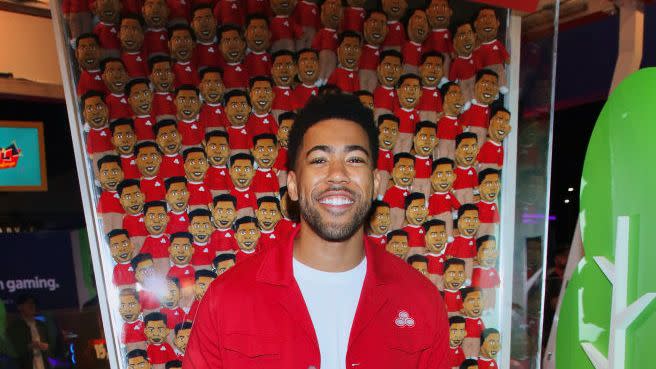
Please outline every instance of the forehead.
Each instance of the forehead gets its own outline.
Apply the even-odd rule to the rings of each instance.
[[[234,208],[234,204],[230,201],[218,201],[216,207],[225,208]]]
[[[465,327],[465,323],[463,322],[461,323],[451,323],[450,326],[452,328],[461,329]]]
[[[510,115],[508,112],[502,111],[498,111],[494,114],[493,118],[498,118],[504,121],[506,121],[510,119]]]
[[[194,223],[209,222],[209,216],[207,215],[196,215],[198,216],[194,216],[193,219],[190,220],[190,222]]]
[[[388,119],[385,119],[380,125],[379,127],[388,126],[394,126],[394,127],[398,126],[398,123],[396,121]]]
[[[150,206],[146,212],[147,213],[162,213],[166,212],[166,210],[164,206]]]
[[[345,43],[352,44],[358,44],[360,43],[360,39],[358,37],[352,36],[346,36],[348,37],[344,37],[342,41],[342,44],[347,44]]]
[[[171,243],[180,244],[190,244],[190,240],[186,237],[179,236],[171,239]]]
[[[293,119],[285,119],[279,124],[282,125],[288,126],[293,125],[294,121]]]
[[[496,241],[494,240],[488,240],[484,242],[483,242],[480,247],[481,249],[486,248],[496,248]]]
[[[138,20],[131,18],[123,18],[121,21],[121,25],[125,25],[138,26],[140,27],[140,24]]]
[[[473,299],[477,299],[481,297],[481,292],[479,291],[471,291],[473,292],[469,292],[465,298],[465,302],[467,300]]]
[[[140,91],[144,90],[149,89],[149,86],[144,82],[138,82],[140,83],[133,84],[130,89],[130,93],[132,93],[136,91]]]
[[[361,125],[353,121],[342,119],[331,118],[317,122],[308,129],[303,137],[303,146],[305,151],[309,150],[316,146],[340,147],[356,145],[364,148],[368,154],[370,149],[367,134]]]
[[[472,145],[477,143],[477,139],[473,137],[469,138],[465,138],[461,140],[459,145],[457,146],[468,145]]]
[[[377,206],[374,211],[377,213],[387,213],[391,210],[390,209],[388,206],[380,205],[381,206]]]
[[[108,169],[112,168],[119,167],[119,164],[116,162],[112,161],[110,162],[106,162],[101,165],[101,169]]]
[[[213,278],[206,276],[202,276],[198,278],[196,282],[205,284],[210,283],[213,281]]]
[[[454,269],[459,270],[464,270],[464,265],[462,264],[450,264],[445,270],[445,271]]]
[[[482,10],[481,10],[478,16],[479,18],[482,17],[486,17],[491,16],[496,17],[496,13],[494,10],[490,9],[484,9]]]
[[[239,230],[242,229],[249,229],[256,228],[256,224],[254,222],[248,221],[250,222],[241,223],[238,227],[237,229]]]
[[[110,242],[121,242],[127,240],[128,237],[124,234],[120,234],[113,236],[110,238]]]
[[[136,185],[132,185],[127,187],[126,186],[123,190],[123,193],[130,193],[139,192],[140,190],[140,188]]]
[[[194,17],[206,16],[207,15],[212,15],[212,10],[209,8],[201,8],[196,10],[195,10],[193,14]]]
[[[500,180],[499,179],[499,175],[496,173],[489,173],[483,178],[483,182],[496,181]]]
[[[164,321],[162,320],[151,320],[146,323],[146,326],[155,325],[164,325]]]
[[[177,131],[177,129],[176,125],[172,124],[167,124],[169,125],[161,126],[158,132],[158,134],[167,133],[174,132],[172,131]]]
[[[183,182],[175,182],[170,184],[169,190],[178,190],[186,187],[185,183]]]
[[[407,242],[407,236],[403,235],[396,235],[391,238],[391,242]]]
[[[465,210],[462,215],[462,217],[473,217],[478,216],[478,210],[471,209],[469,210]]]
[[[258,139],[256,143],[256,146],[274,146],[273,139],[269,138],[261,138],[263,139]]]
[[[277,209],[277,205],[273,202],[267,201],[269,202],[262,202],[260,206],[260,208],[273,209]]]
[[[436,166],[436,171],[452,171],[453,169],[453,168],[450,164],[446,164],[446,163],[444,164],[440,164]]]
[[[232,166],[233,167],[240,166],[252,166],[251,161],[248,159],[239,159],[235,160]]]
[[[221,76],[220,73],[216,72],[205,72],[202,79],[203,81],[208,80],[221,80]]]
[[[273,60],[274,64],[281,63],[293,63],[293,59],[291,55],[279,55]]]
[[[397,161],[396,165],[414,165],[414,160],[409,158],[401,158]]]
[[[191,34],[189,30],[185,29],[176,29],[178,30],[174,30],[171,34],[171,38],[191,38]]]
[[[171,67],[171,65],[169,61],[160,61],[153,64],[153,70],[158,69],[170,69]]]
[[[423,204],[425,203],[425,199],[423,198],[418,198],[411,201],[410,205],[414,206],[418,206]]]
[[[418,132],[418,133],[429,134],[434,134],[436,130],[436,128],[434,127],[422,127]]]
[[[247,101],[247,100],[246,96],[240,95],[235,95],[228,98],[227,103],[235,102],[238,103],[242,103]]]
[[[488,82],[492,81],[496,81],[495,82],[499,79],[497,77],[491,74],[484,74],[479,80],[479,82],[484,81]]]
[[[89,44],[97,45],[96,39],[92,37],[86,37],[78,40],[78,45],[91,45]]]
[[[208,143],[209,143],[213,142],[218,144],[227,143],[227,138],[223,136],[211,136],[208,141]]]
[[[426,14],[423,10],[419,9],[417,9],[413,11],[412,16],[415,20],[419,20],[419,18],[426,19]]]
[[[468,23],[459,26],[456,31],[457,35],[459,33],[471,32],[472,30],[472,28],[470,24]]]
[[[137,264],[137,268],[145,268],[150,267],[154,264],[153,263],[152,259],[146,259],[144,260],[143,260]]]
[[[114,134],[119,133],[130,132],[134,130],[132,126],[128,124],[122,124],[114,127]]]
[[[118,297],[123,301],[127,301],[136,300],[136,297],[134,295],[130,294],[122,294]]]
[[[402,86],[407,85],[418,85],[420,84],[420,80],[414,77],[408,77],[403,80],[401,84]]]
[[[271,85],[270,81],[266,80],[260,80],[262,81],[258,81],[254,82],[253,87],[254,88],[260,88],[267,87],[271,87]]]
[[[137,155],[148,154],[157,153],[157,149],[153,146],[146,146],[138,149]]]
[[[197,96],[197,94],[195,90],[187,89],[183,89],[185,90],[179,90],[177,94],[177,96],[189,97],[192,96]]]
[[[445,230],[445,225],[431,225],[433,226],[429,227],[429,232],[441,232]]]
[[[249,23],[247,27],[249,28],[252,27],[267,27],[267,22],[263,19],[252,19]]]
[[[426,64],[440,64],[442,63],[442,59],[440,57],[436,56],[429,56],[428,58],[427,56],[424,62]]]
[[[240,36],[239,32],[236,30],[228,30],[221,33],[221,39],[228,38],[239,38]]]
[[[192,152],[187,155],[187,160],[192,159],[196,159],[205,158],[205,156],[204,152],[194,151],[196,152]]]
[[[400,64],[401,60],[398,56],[392,55],[387,55],[381,60],[381,64],[385,63]]]
[[[302,60],[308,59],[317,60],[318,58],[317,54],[313,53],[315,52],[308,51],[304,51],[306,52],[302,52],[299,56],[299,60],[304,59]]]
[[[385,13],[381,12],[375,12],[371,14],[367,20],[378,21],[386,21],[387,17]]]

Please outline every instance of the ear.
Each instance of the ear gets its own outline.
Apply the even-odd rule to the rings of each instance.
[[[375,200],[377,195],[380,191],[381,186],[383,181],[379,170],[378,169],[374,169],[373,178],[373,188],[372,199]]]
[[[291,201],[297,201],[299,200],[298,191],[298,187],[296,174],[295,172],[290,170],[287,174],[287,185],[288,195]]]

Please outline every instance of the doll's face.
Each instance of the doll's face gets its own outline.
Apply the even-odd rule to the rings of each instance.
[[[177,115],[178,119],[183,120],[192,120],[196,118],[199,113],[200,109],[200,100],[198,96],[194,90],[179,90],[175,98],[174,103],[176,107],[177,111]]]
[[[146,336],[148,343],[153,344],[160,344],[164,342],[169,332],[169,330],[163,320],[157,321],[151,321],[146,323],[145,327],[144,332]]]
[[[210,277],[208,277],[202,276],[204,277],[199,277],[195,282],[194,286],[194,290],[195,298],[198,300],[202,299],[207,289],[211,283],[214,279]]]
[[[142,27],[138,20],[130,18],[126,18],[121,21],[121,23],[118,36],[123,50],[129,52],[138,52],[141,48],[143,44],[144,39],[144,35]]]
[[[168,21],[169,9],[165,1],[166,0],[145,0],[142,9],[142,13],[145,21],[148,27],[156,29],[165,27]]]
[[[321,6],[321,11],[320,18],[323,26],[327,28],[333,29],[337,29],[341,23],[343,16],[343,9],[340,0],[326,0]]]
[[[229,171],[231,179],[236,188],[244,189],[249,187],[252,181],[254,175],[254,171],[253,166],[249,160],[243,159],[239,159],[234,162]]]
[[[119,312],[124,321],[130,323],[135,321],[139,316],[141,312],[141,306],[137,298],[133,295],[120,295],[119,298],[120,302],[119,307]]]
[[[275,15],[280,15],[287,16],[291,15],[297,3],[297,0],[271,0],[270,5],[272,10]]]
[[[466,138],[461,140],[459,145],[456,148],[455,155],[455,161],[459,166],[468,167],[474,164],[476,158],[479,150],[477,139],[472,137],[473,138]]]
[[[225,89],[220,73],[216,72],[208,72],[203,75],[203,77],[198,86],[200,91],[201,96],[206,103],[217,104],[221,102]]]
[[[267,169],[272,167],[276,159],[278,154],[278,150],[272,139],[259,139],[251,151],[259,168]]]
[[[446,115],[454,117],[458,116],[461,112],[464,105],[464,98],[461,89],[459,85],[451,85],[443,98],[443,110]]]
[[[171,244],[168,248],[170,259],[174,264],[183,266],[189,264],[189,263],[194,252],[194,248],[188,238],[184,237],[176,237],[171,240]]]
[[[172,183],[166,193],[165,198],[168,205],[170,209],[178,213],[187,210],[188,202],[190,195],[187,188],[185,183],[181,182]]]
[[[147,282],[149,282],[154,275],[154,265],[152,259],[145,259],[136,266],[135,271],[135,278],[139,283],[143,285]]]
[[[129,79],[129,77],[122,63],[118,61],[111,61],[106,64],[105,70],[102,74],[102,78],[105,84],[110,91],[111,92],[118,95],[122,95],[124,92],[124,88]]]
[[[226,62],[231,63],[237,63],[243,60],[245,53],[246,44],[239,32],[236,30],[230,30],[222,33],[221,38],[219,42],[219,46]]]
[[[345,37],[342,42],[339,46],[337,50],[337,55],[339,63],[342,67],[349,69],[354,69],[357,67],[361,53],[361,49],[360,40],[355,37]]]
[[[500,23],[498,19],[494,10],[490,9],[483,9],[479,14],[475,20],[474,25],[476,32],[477,37],[483,42],[493,41],[497,36]]]
[[[233,223],[236,218],[237,213],[234,204],[230,201],[219,201],[216,205],[212,210],[213,220],[218,229],[227,229],[232,227]]]
[[[136,115],[150,115],[152,106],[153,99],[153,95],[151,90],[148,84],[144,83],[134,85],[131,89],[128,98],[128,102],[131,107],[133,111]]]
[[[173,87],[174,75],[172,71],[171,64],[167,61],[157,63],[153,64],[153,67],[151,72],[149,78],[154,87],[155,91],[160,92],[170,92]]]
[[[409,204],[405,210],[405,217],[408,224],[413,225],[421,225],[425,221],[428,214],[428,210],[424,199],[416,199]]]
[[[162,159],[161,155],[155,147],[150,146],[141,148],[137,154],[136,160],[137,167],[142,176],[146,178],[156,176],[159,172],[160,167]]]
[[[475,91],[475,96],[478,102],[488,105],[495,101],[499,92],[498,78],[492,75],[484,74],[475,84],[474,93]]]
[[[441,254],[444,251],[448,237],[445,225],[434,225],[429,228],[425,235],[426,251],[429,253]]]
[[[386,251],[402,259],[404,259],[409,249],[407,237],[402,235],[396,235],[389,240],[386,245]]]
[[[239,227],[235,232],[235,238],[240,249],[246,251],[251,251],[255,249],[261,234],[255,223],[242,223]]]
[[[217,22],[213,14],[211,9],[207,8],[203,8],[195,11],[192,19],[191,26],[199,42],[204,42],[206,43],[213,42],[216,36]]]
[[[420,80],[415,78],[406,78],[401,84],[397,90],[397,93],[399,100],[400,105],[404,108],[409,109],[413,109],[419,102],[422,93],[421,88]]]
[[[457,347],[461,345],[466,335],[465,323],[452,323],[449,328],[449,343],[452,348]]]
[[[496,242],[495,240],[489,240],[482,243],[477,252],[477,260],[479,265],[485,267],[495,267],[498,254]]]
[[[407,158],[400,158],[394,166],[392,173],[392,177],[393,181],[397,186],[404,187],[409,187],[413,183],[415,175],[414,160]]]
[[[213,166],[225,166],[230,153],[229,145],[227,139],[223,137],[212,136],[204,145],[205,150],[209,164]]]
[[[411,265],[413,268],[423,275],[426,276],[428,275],[428,266],[426,262],[420,261],[416,261],[418,262],[413,262]]]
[[[217,275],[220,275],[224,273],[235,265],[235,261],[231,259],[230,259],[219,262],[216,266],[216,271]]]
[[[285,119],[280,122],[280,125],[277,134],[277,138],[278,142],[281,147],[287,148],[288,144],[289,133],[293,127],[294,121],[293,119]]]
[[[158,207],[149,207],[144,216],[144,223],[147,230],[149,234],[157,236],[163,234],[169,221],[169,217],[166,211],[165,207],[156,206]]]
[[[469,293],[463,302],[463,310],[464,314],[468,317],[480,317],[482,311],[481,296],[481,291],[474,291]]]
[[[453,167],[449,164],[441,164],[437,165],[431,176],[431,182],[433,190],[437,192],[446,192],[451,190],[454,182],[456,178]]]
[[[480,349],[482,357],[492,358],[496,358],[496,356],[500,350],[501,347],[500,342],[500,337],[498,333],[492,333],[487,336]]]
[[[79,40],[78,45],[75,51],[76,58],[78,63],[83,70],[95,70],[99,68],[100,48],[98,44],[95,39],[91,37],[87,37]]]
[[[291,55],[281,55],[276,58],[273,62],[272,70],[271,71],[274,82],[277,86],[284,87],[288,87],[292,85],[294,74],[295,76],[297,72],[297,68],[293,59]]]
[[[257,210],[255,214],[258,220],[261,230],[266,231],[271,231],[274,229],[281,218],[281,214],[276,204],[272,202],[263,202]]]
[[[136,136],[134,130],[131,126],[127,124],[123,124],[115,127],[113,134],[111,138],[111,142],[114,146],[117,152],[122,155],[132,155],[134,151],[134,147],[136,143]]]
[[[186,62],[191,60],[193,54],[193,50],[195,46],[191,33],[185,29],[180,29],[172,32],[170,36],[169,42],[169,46],[171,57],[175,59],[180,62]]]
[[[171,281],[167,281],[167,293],[162,298],[162,303],[165,307],[170,309],[175,308],[178,306],[180,298],[180,289],[176,284]]]
[[[300,54],[298,58],[298,77],[303,84],[308,85],[314,85],[319,77],[319,72],[320,68],[319,61],[317,54],[313,52],[305,52]]]
[[[115,162],[109,162],[102,165],[99,170],[98,174],[98,178],[100,182],[102,189],[108,191],[116,191],[117,186],[124,178],[124,174],[119,164]]]
[[[267,81],[256,81],[253,85],[249,92],[254,112],[260,115],[270,113],[272,104],[274,97],[274,95],[271,84]]]
[[[110,23],[116,23],[118,20],[120,15],[121,5],[120,1],[116,0],[96,0],[94,13],[98,18],[101,22]]]
[[[457,290],[461,288],[465,281],[465,266],[461,264],[451,264],[444,272],[444,288],[451,290]]]
[[[426,58],[425,62],[419,66],[419,72],[422,79],[422,85],[429,87],[436,87],[444,76],[443,63],[442,58],[434,56]]]
[[[459,231],[461,235],[468,237],[474,236],[478,229],[479,225],[479,218],[477,210],[466,210],[457,220],[457,226]]]
[[[130,358],[127,360],[128,364],[128,369],[151,369],[151,365],[149,361],[143,357],[141,356],[136,356],[138,357]]]
[[[458,55],[463,56],[467,56],[471,55],[475,45],[475,37],[474,33],[470,24],[463,24],[457,28],[453,41],[455,50]]]
[[[415,151],[417,155],[424,156],[429,156],[432,152],[438,141],[436,135],[436,128],[431,128],[426,127],[421,129],[413,136],[413,143]]]
[[[488,202],[492,202],[496,200],[500,189],[500,179],[498,173],[493,173],[485,176],[483,180],[479,185],[479,193],[481,199]]]
[[[167,155],[171,155],[179,153],[182,143],[182,136],[178,131],[176,125],[168,125],[160,128],[156,136],[156,142],[163,153]]]
[[[449,4],[449,0],[432,0],[430,4],[426,10],[426,12],[430,26],[434,29],[445,29],[449,27],[450,22],[453,12]]]
[[[377,68],[377,76],[379,81],[383,86],[390,87],[394,88],[398,81],[401,74],[402,70],[401,60],[394,56],[387,56],[381,60]]]
[[[204,181],[206,173],[209,167],[208,161],[204,153],[205,152],[193,152],[188,154],[183,166],[184,167],[185,175],[188,181],[199,182]]]
[[[130,261],[134,255],[134,247],[130,240],[125,234],[119,234],[109,239],[109,245],[111,254],[113,259],[118,263],[125,263]]]
[[[229,121],[233,127],[243,127],[247,123],[251,108],[251,106],[245,96],[233,96],[226,103],[225,110],[227,117]]]
[[[500,143],[504,140],[511,131],[510,118],[510,114],[504,111],[499,111],[492,116],[490,120],[490,124],[488,130],[488,135],[491,140],[495,142]]]
[[[388,19],[392,21],[397,21],[401,19],[404,15],[406,11],[407,7],[407,0],[382,0],[382,7],[383,11],[387,14]]]
[[[387,23],[387,16],[383,13],[375,12],[377,13],[373,13],[365,20],[363,28],[364,37],[367,43],[374,46],[378,46],[382,44],[388,32]]]
[[[251,50],[255,52],[262,52],[268,50],[270,45],[271,33],[269,29],[268,25],[266,21],[262,19],[254,19],[247,26],[245,31],[245,35],[247,47]]]
[[[426,13],[422,10],[415,10],[409,20],[408,25],[408,38],[412,41],[418,43],[423,43],[428,36],[429,30],[429,25]]]
[[[215,230],[212,224],[209,216],[195,216],[190,222],[188,230],[192,235],[195,242],[200,243],[204,243],[208,241],[212,232]]]
[[[390,208],[386,206],[378,206],[375,210],[371,216],[369,224],[371,230],[373,234],[378,235],[382,235],[386,234],[389,229],[391,223],[390,212]]]
[[[185,352],[188,342],[191,331],[191,329],[180,329],[176,335],[175,337],[174,344],[181,352]]]
[[[363,106],[373,111],[375,109],[374,104],[373,96],[371,95],[363,94],[358,96],[359,99]]]
[[[383,120],[378,128],[379,132],[379,147],[388,150],[392,150],[397,140],[398,136],[398,125],[395,121],[389,120]]]
[[[124,188],[119,200],[122,206],[127,213],[131,215],[136,215],[142,213],[145,199],[144,195],[141,191],[138,186],[135,185]]]

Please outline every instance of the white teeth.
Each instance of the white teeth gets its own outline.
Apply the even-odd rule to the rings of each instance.
[[[337,206],[348,205],[353,203],[353,201],[345,197],[338,196],[334,197],[330,197],[324,198],[319,201],[322,204]]]

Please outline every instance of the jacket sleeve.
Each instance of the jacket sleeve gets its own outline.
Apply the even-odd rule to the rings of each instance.
[[[447,315],[442,298],[438,296],[439,302],[437,305],[436,314],[436,328],[435,337],[432,345],[423,355],[420,362],[419,369],[449,369],[448,351],[449,337],[449,328]]]
[[[220,341],[219,315],[216,292],[216,285],[211,285],[201,302],[194,320],[192,332],[185,353],[183,364],[183,369],[222,369],[224,368],[221,352],[222,345]]]

